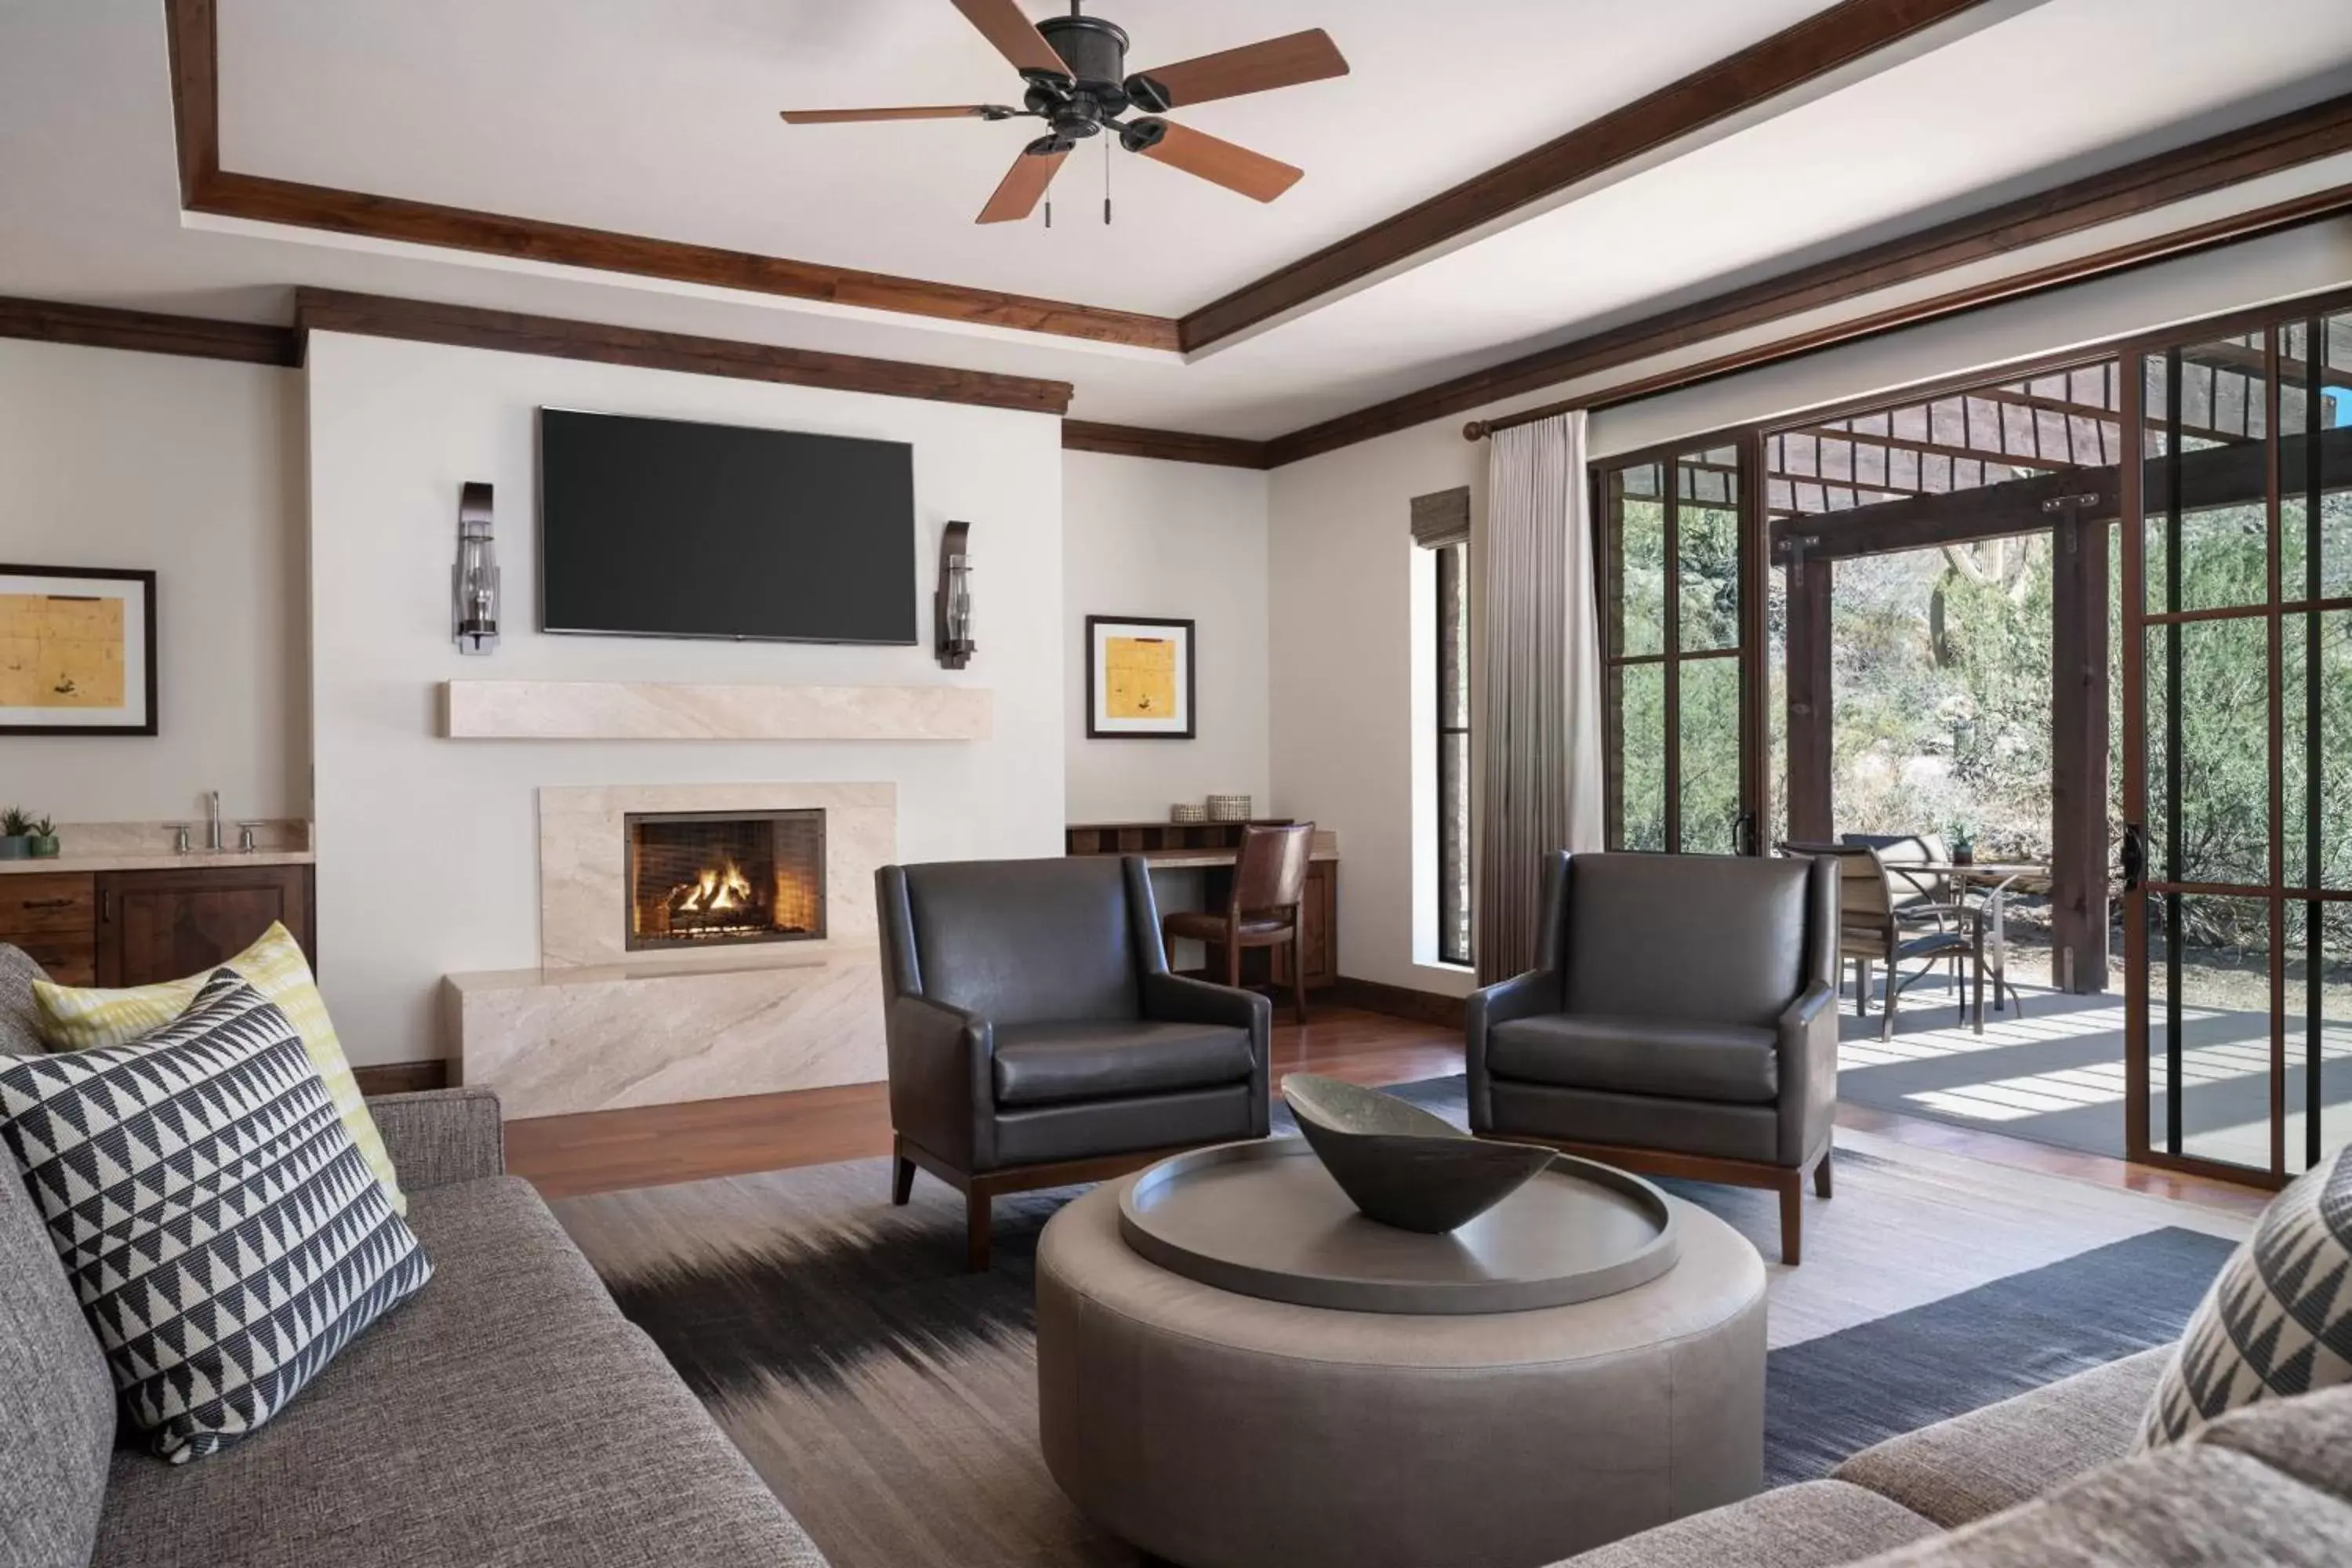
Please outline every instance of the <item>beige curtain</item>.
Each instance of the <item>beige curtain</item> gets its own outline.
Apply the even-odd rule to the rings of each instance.
[[[1485,590],[1480,643],[1484,679],[1474,727],[1483,746],[1476,960],[1482,984],[1532,968],[1540,916],[1538,900],[1541,857],[1552,849],[1599,849],[1603,832],[1601,724],[1601,647],[1586,474],[1584,412],[1573,412],[1496,431],[1490,439],[1486,512],[1479,553]]]

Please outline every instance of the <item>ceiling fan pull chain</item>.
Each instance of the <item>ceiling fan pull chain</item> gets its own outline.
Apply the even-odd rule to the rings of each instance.
[[[1103,207],[1103,220],[1106,227],[1112,224],[1111,174],[1112,167],[1111,146],[1108,139],[1104,142],[1104,162],[1105,191]]]

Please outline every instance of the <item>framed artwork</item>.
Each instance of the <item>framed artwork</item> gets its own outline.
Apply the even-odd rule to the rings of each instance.
[[[152,571],[0,564],[0,735],[155,735],[157,731],[156,576]]]
[[[1089,738],[1192,738],[1195,737],[1193,622],[1185,618],[1087,616],[1087,734]]]

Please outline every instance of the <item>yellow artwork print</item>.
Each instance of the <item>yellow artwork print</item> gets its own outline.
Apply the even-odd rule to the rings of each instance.
[[[1106,638],[1104,657],[1108,679],[1107,717],[1111,720],[1164,720],[1177,716],[1177,646],[1172,638],[1111,636]]]
[[[0,708],[119,709],[125,705],[125,600],[110,597],[75,597],[29,594],[0,594]]]

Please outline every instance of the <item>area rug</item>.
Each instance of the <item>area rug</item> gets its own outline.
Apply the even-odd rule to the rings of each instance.
[[[1035,1437],[1032,1268],[1037,1232],[1075,1189],[999,1201],[992,1271],[961,1273],[961,1199],[925,1177],[906,1209],[887,1205],[888,1162],[870,1160],[566,1200],[553,1205],[630,1317],[649,1333],[837,1568],[1127,1568],[1135,1553],[1076,1517],[1043,1468]],[[1813,1478],[1869,1444],[2175,1337],[2244,1226],[2228,1215],[1840,1132],[1835,1200],[1807,1199],[1806,1263],[1793,1270],[1771,1263],[1766,1464],[1771,1485]],[[1776,1259],[1777,1199],[1769,1194],[1666,1183],[1740,1229]],[[1460,1120],[1461,1079],[1405,1086],[1410,1099]]]

